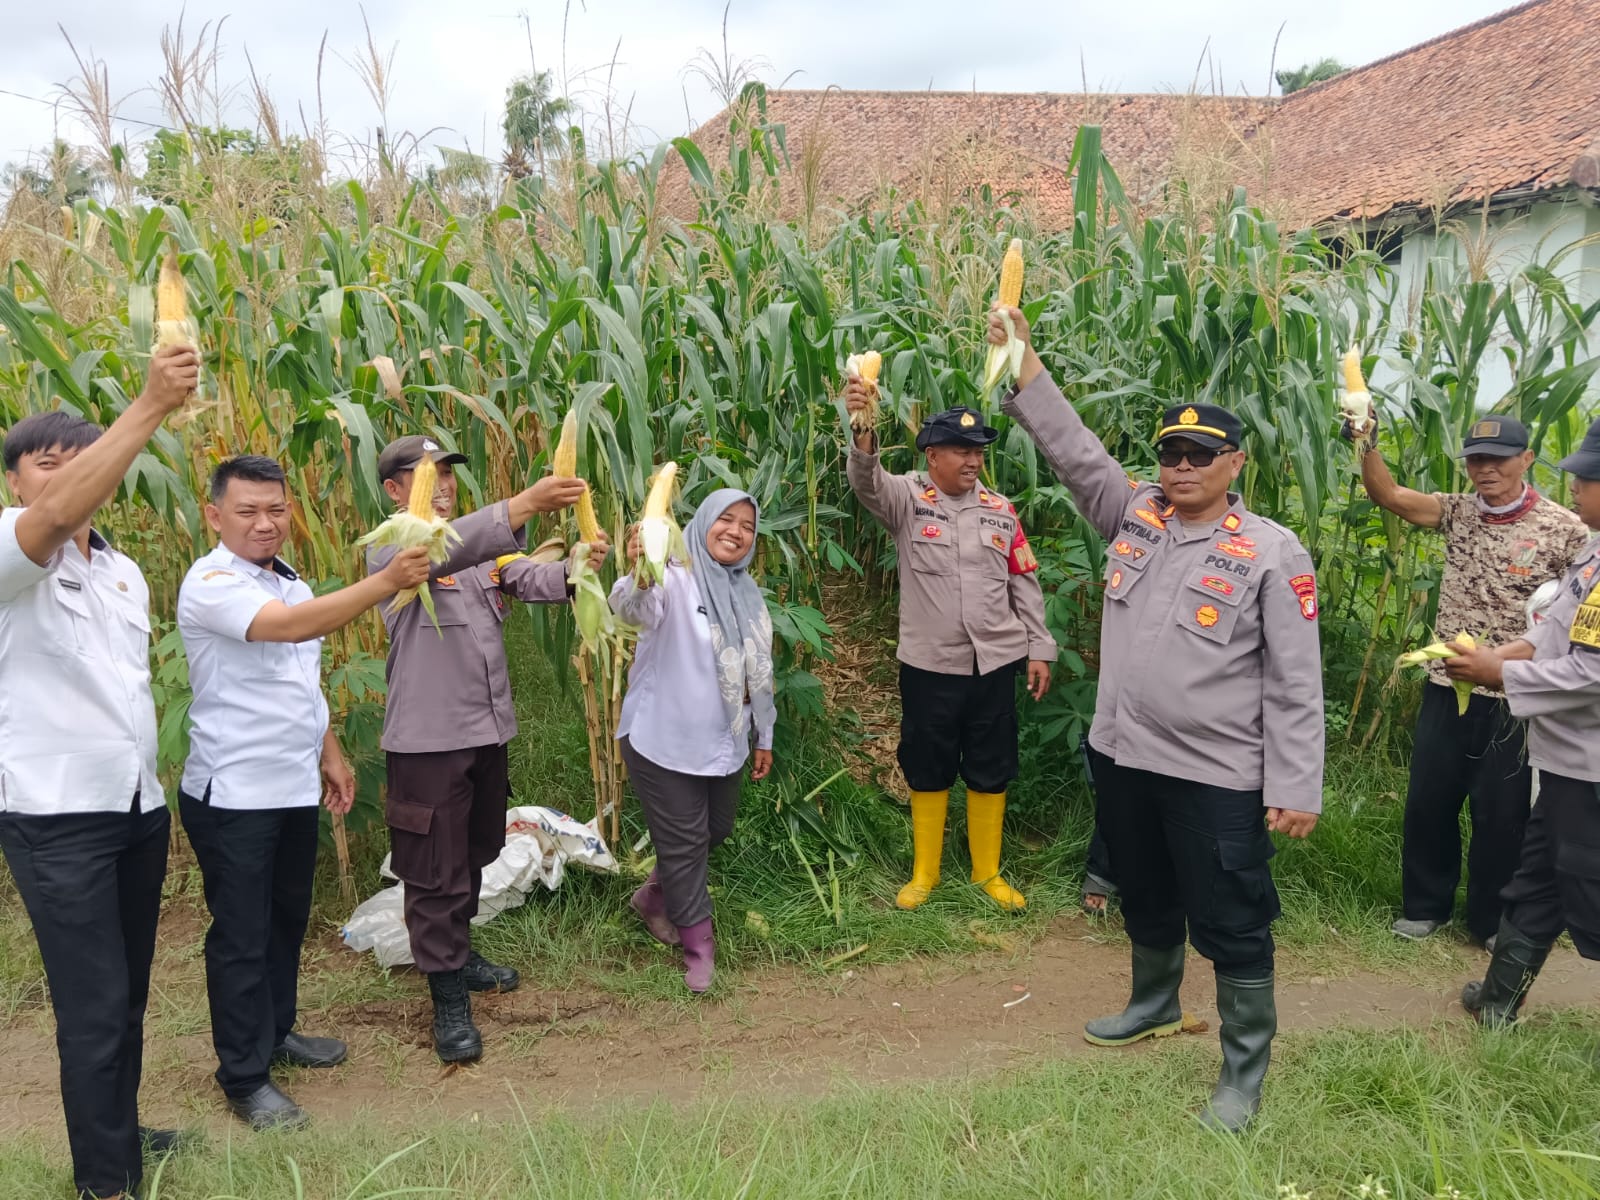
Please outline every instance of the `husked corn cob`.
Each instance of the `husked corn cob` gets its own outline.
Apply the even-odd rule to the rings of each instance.
[[[1368,433],[1372,423],[1372,400],[1361,370],[1359,347],[1352,346],[1341,360],[1345,390],[1339,405],[1341,416],[1350,424],[1352,432],[1359,438]]]
[[[1431,661],[1457,657],[1457,652],[1451,649],[1447,643],[1440,641],[1402,655],[1396,661],[1396,667],[1401,668],[1419,666]],[[1455,681],[1451,684],[1458,700],[1458,715],[1465,715],[1474,685],[1468,681]],[[1477,646],[1475,638],[1467,632],[1461,632],[1452,640],[1470,649]]]
[[[1003,258],[996,307],[1001,311],[1009,336],[1005,345],[989,345],[985,368],[984,392],[990,392],[998,385],[1016,377],[1021,367],[1024,345],[1015,335],[1009,310],[1018,306],[1021,298],[1024,268],[1021,240],[1013,237]]]
[[[877,415],[878,380],[881,372],[882,358],[880,353],[873,349],[863,353],[850,356],[845,365],[846,374],[857,376],[867,387],[869,398],[867,407],[859,412],[850,414],[850,428],[857,432],[865,432],[875,427]]]
[[[169,247],[159,273],[156,298],[156,334],[153,351],[170,346],[180,346],[197,350],[197,331],[188,311],[186,285],[180,269],[175,249]],[[191,399],[199,395],[197,388]]]
[[[577,452],[579,434],[576,409],[569,409],[563,421],[562,432],[552,459],[552,473],[556,478],[576,478]],[[591,544],[598,539],[601,530],[589,491],[586,489],[575,505],[575,511],[580,543]]]
[[[436,565],[448,561],[451,543],[460,541],[460,537],[447,521],[437,516],[433,507],[433,500],[438,484],[437,468],[430,454],[425,454],[413,471],[413,478],[406,508],[392,515],[373,531],[358,540],[358,546],[393,546],[399,549],[427,546],[430,561]],[[442,637],[430,588],[425,586],[419,589],[409,588],[398,592],[391,602],[389,611],[397,612],[415,599],[420,599],[425,610]]]
[[[647,587],[663,581],[667,564],[674,556],[687,566],[688,559],[680,529],[671,514],[677,467],[675,463],[668,461],[661,466],[652,480],[640,522],[641,554],[636,562],[635,577],[639,586]]]

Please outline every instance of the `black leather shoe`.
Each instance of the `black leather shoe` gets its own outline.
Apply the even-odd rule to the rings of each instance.
[[[509,992],[514,990],[520,985],[520,975],[515,969],[490,962],[475,951],[471,951],[462,972],[463,981],[468,989],[474,991],[492,991]]]
[[[232,1112],[257,1132],[277,1129],[299,1129],[309,1123],[309,1116],[285,1094],[270,1082],[245,1097],[240,1098],[228,1097],[228,1104]]]
[[[274,1050],[271,1057],[274,1065],[288,1065],[310,1068],[331,1068],[344,1062],[347,1056],[347,1044],[337,1039],[305,1036],[291,1031]]]
[[[482,1056],[482,1038],[471,1017],[470,995],[463,978],[463,970],[428,974],[428,978],[434,1010],[433,1033],[436,1052],[441,1061],[448,1064],[475,1061]]]
[[[198,1140],[196,1136],[186,1131],[154,1129],[141,1126],[139,1132],[144,1156],[150,1158],[160,1158],[173,1153],[190,1149],[197,1144]]]

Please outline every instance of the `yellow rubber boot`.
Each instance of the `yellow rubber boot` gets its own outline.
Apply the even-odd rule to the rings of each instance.
[[[939,881],[941,860],[949,793],[945,790],[937,792],[911,792],[911,807],[914,849],[914,864],[912,878],[898,893],[896,903],[902,909],[913,909],[925,902]]]
[[[967,797],[967,822],[969,846],[972,863],[972,882],[980,885],[1003,909],[1018,910],[1026,906],[1025,898],[1002,878],[999,871],[1005,795],[968,790]]]

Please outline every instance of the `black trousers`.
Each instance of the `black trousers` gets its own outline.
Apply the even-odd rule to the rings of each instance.
[[[271,1052],[295,1026],[300,958],[311,906],[320,814],[316,805],[255,810],[219,808],[209,803],[210,788],[202,800],[180,792],[180,816],[202,872],[206,903],[212,919],[205,938],[205,961],[213,1046],[219,1063],[216,1078],[226,1096],[245,1098],[269,1080]]]
[[[712,904],[708,889],[708,855],[732,833],[739,801],[742,770],[726,776],[697,776],[670,770],[642,756],[625,737],[619,747],[645,816],[657,860],[657,874],[669,919],[680,929],[692,926],[712,916]]]
[[[1086,851],[1085,874],[1085,892],[1092,892],[1097,888],[1116,888],[1104,837],[1100,830],[1097,814],[1094,828]],[[1090,788],[1091,801],[1097,794],[1097,786],[1095,781],[1093,753],[1086,734],[1079,740],[1079,749],[1083,759],[1085,776]]]
[[[1540,771],[1540,795],[1526,829],[1518,869],[1502,894],[1507,922],[1530,939],[1543,944],[1550,944],[1564,931],[1570,932],[1575,946],[1583,958],[1600,959],[1600,784]]]
[[[142,1066],[143,1029],[163,881],[166,874],[170,818],[165,806],[141,815],[135,795],[129,813],[0,814],[0,843],[34,929],[46,972],[56,1024],[62,1098],[77,1189],[92,1197],[134,1191],[143,1174],[137,1105]]]
[[[1453,689],[1430,683],[1425,686],[1417,724],[1404,822],[1403,869],[1403,914],[1407,919],[1449,921],[1461,869],[1460,811],[1464,799],[1469,799],[1471,834],[1467,858],[1466,924],[1470,933],[1481,941],[1496,933],[1501,913],[1500,894],[1516,870],[1530,805],[1531,770],[1527,762],[1524,731],[1501,698],[1471,695],[1467,712],[1459,716]]]
[[[1016,707],[1016,677],[1025,659],[983,675],[940,674],[901,663],[899,679],[902,704],[901,738],[896,756],[911,791],[937,792],[949,789],[959,774],[971,790],[988,793],[1003,793],[1018,772],[1018,737]]]
[[[427,974],[462,969],[471,951],[470,923],[478,910],[483,868],[494,862],[504,847],[509,785],[507,748],[502,744],[460,750],[418,753],[387,753],[386,820],[390,830],[392,871],[405,883],[405,919],[416,969]]]
[[[1134,943],[1162,950],[1183,944],[1186,932],[1195,949],[1228,975],[1241,979],[1263,979],[1273,970],[1275,949],[1270,926],[1281,913],[1268,862],[1276,850],[1265,827],[1262,791],[1237,791],[1116,765],[1111,758],[1091,748],[1099,825],[1119,889],[1126,931]]]

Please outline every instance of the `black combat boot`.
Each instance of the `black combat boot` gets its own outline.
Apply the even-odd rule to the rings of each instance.
[[[1551,948],[1549,944],[1537,944],[1516,929],[1502,916],[1491,960],[1483,980],[1470,982],[1463,988],[1461,1003],[1481,1024],[1492,1027],[1504,1027],[1513,1023],[1529,989],[1545,963]]]
[[[463,979],[466,987],[471,991],[488,991],[509,992],[514,990],[520,985],[520,976],[515,969],[497,964],[486,959],[475,951],[471,951],[463,971]]]
[[[469,993],[466,987],[462,969],[430,973],[428,979],[434,1010],[433,1032],[436,1051],[442,1062],[449,1063],[476,1061],[482,1054],[481,1034],[472,1021]]]
[[[1179,990],[1184,974],[1185,946],[1180,942],[1176,947],[1158,949],[1132,944],[1132,988],[1130,1002],[1120,1014],[1091,1020],[1085,1025],[1084,1036],[1089,1043],[1105,1046],[1123,1046],[1146,1038],[1167,1036],[1180,1031],[1182,1014]]]
[[[1274,975],[1270,974],[1263,979],[1239,980],[1217,973],[1216,980],[1223,1064],[1216,1088],[1200,1119],[1210,1128],[1231,1133],[1242,1132],[1259,1109],[1263,1083],[1270,1057],[1270,1047],[1277,1028]]]

